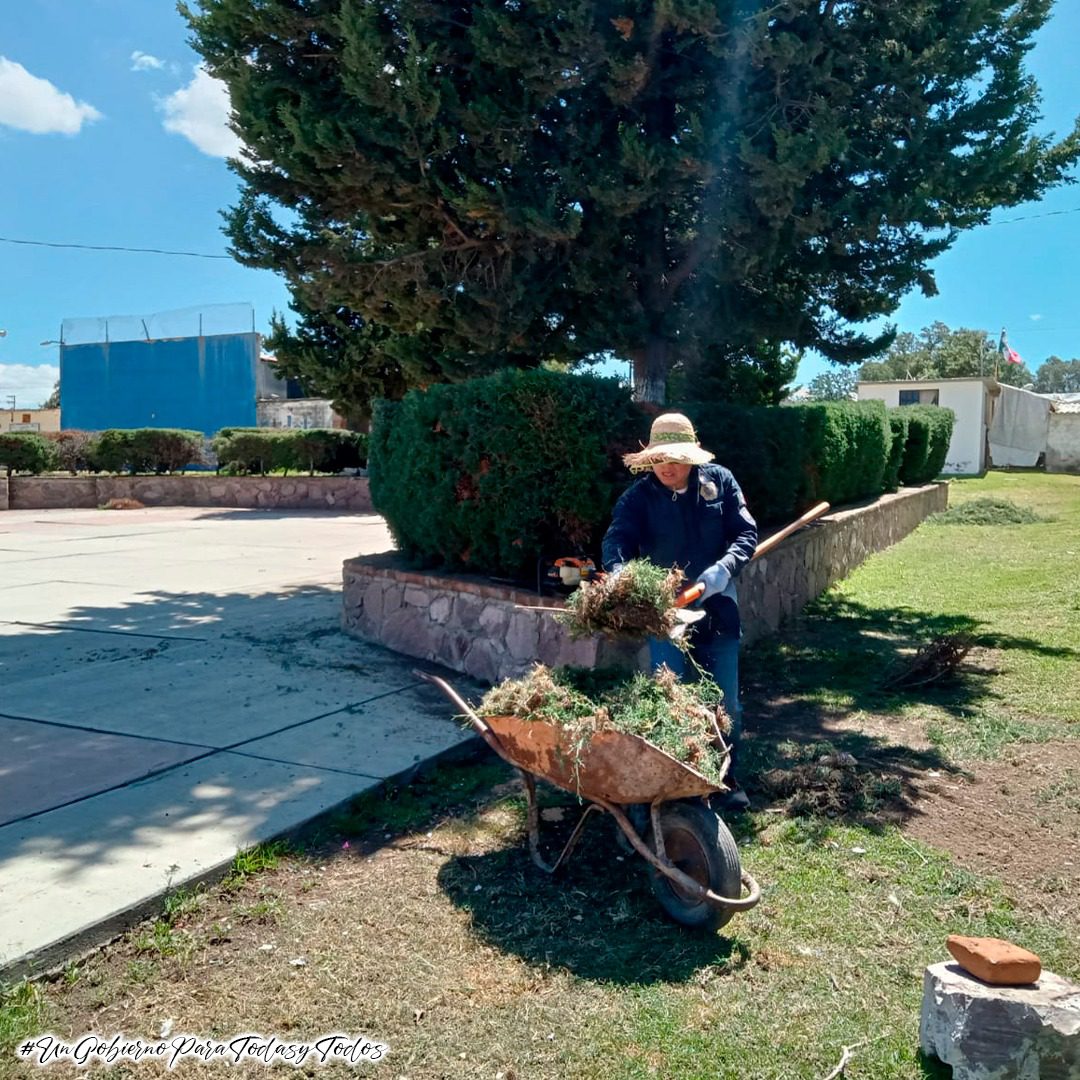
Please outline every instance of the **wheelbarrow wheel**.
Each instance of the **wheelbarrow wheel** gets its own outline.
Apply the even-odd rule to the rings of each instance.
[[[678,868],[717,895],[738,898],[741,893],[741,868],[738,850],[731,833],[716,811],[700,802],[672,802],[660,808],[660,823],[667,857]],[[654,895],[668,915],[685,926],[707,930],[718,930],[731,919],[734,912],[695,897],[650,864],[648,870]],[[655,851],[651,827],[646,840]]]

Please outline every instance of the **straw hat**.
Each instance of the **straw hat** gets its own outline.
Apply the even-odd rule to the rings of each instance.
[[[691,421],[686,416],[676,413],[659,415],[652,423],[649,442],[641,451],[624,455],[624,464],[633,472],[647,471],[655,465],[667,462],[692,465],[703,465],[713,460],[714,455],[701,447]]]

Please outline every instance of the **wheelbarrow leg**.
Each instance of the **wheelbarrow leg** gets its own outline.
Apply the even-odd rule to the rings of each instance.
[[[548,864],[540,853],[539,836],[539,809],[536,794],[536,785],[534,775],[524,770],[519,770],[526,789],[528,809],[527,814],[527,824],[530,853],[535,864],[551,875],[569,858],[577,844],[589,815],[594,811],[603,809],[592,802],[588,805],[559,856],[553,864]]]

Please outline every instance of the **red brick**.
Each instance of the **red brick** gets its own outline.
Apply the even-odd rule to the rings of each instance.
[[[1005,986],[1026,985],[1037,982],[1041,973],[1041,961],[1037,955],[1010,942],[1001,939],[982,937],[976,938],[950,934],[947,940],[947,948],[957,962],[964,970],[987,983]]]

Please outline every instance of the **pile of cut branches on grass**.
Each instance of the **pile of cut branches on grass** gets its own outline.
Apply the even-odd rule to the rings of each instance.
[[[882,685],[887,689],[912,689],[951,679],[957,675],[961,664],[974,644],[971,638],[964,634],[938,636],[922,646],[902,667],[888,675]]]
[[[617,574],[609,574],[590,582],[583,582],[568,599],[566,612],[556,616],[557,620],[568,628],[573,638],[587,637],[599,633],[607,636],[641,641],[648,637],[665,638],[676,624],[674,601],[685,579],[681,570],[661,568],[644,558],[628,561]]]
[[[489,716],[515,716],[524,721],[540,721],[555,724],[567,731],[578,761],[595,733],[611,730],[639,736],[719,785],[723,782],[728,751],[721,736],[730,732],[730,723],[721,706],[722,693],[711,679],[683,684],[666,666],[654,675],[594,669],[560,668],[553,670],[538,664],[524,678],[505,681],[491,689],[481,701],[478,713]]]

